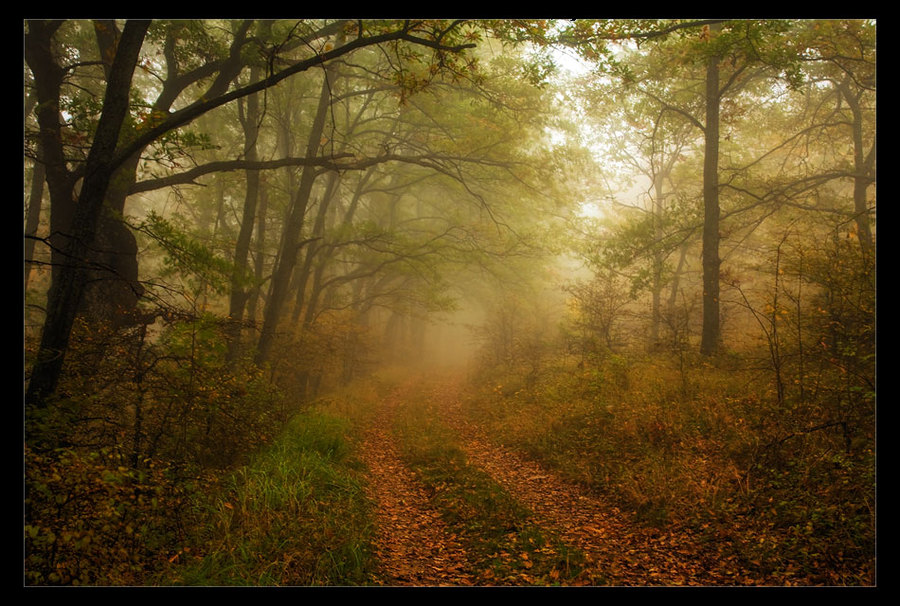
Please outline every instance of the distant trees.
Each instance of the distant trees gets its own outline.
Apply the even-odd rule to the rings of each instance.
[[[597,139],[647,184],[644,210],[624,213],[625,222],[599,240],[592,255],[602,266],[632,273],[632,285],[651,291],[650,341],[657,342],[661,306],[660,286],[667,257],[700,238],[703,313],[699,349],[706,356],[719,351],[724,320],[720,310],[733,294],[729,286],[736,276],[735,268],[721,267],[725,258],[736,264],[751,241],[747,239],[768,217],[789,216],[788,208],[852,215],[861,248],[872,251],[869,226],[871,200],[864,193],[873,180],[874,134],[855,99],[864,99],[873,89],[872,25],[862,21],[646,21],[576,23],[567,34],[611,78],[590,85],[591,111],[606,128],[627,121],[617,149],[601,136]],[[807,202],[849,179],[853,181],[852,208],[838,211]],[[702,220],[682,204],[691,200],[702,210]],[[836,47],[855,41],[854,49],[838,54]],[[622,106],[611,106],[605,102],[615,94]],[[665,212],[674,199],[679,201],[676,213]],[[621,52],[612,53],[614,41],[623,41]],[[836,108],[824,100],[829,97],[840,102]],[[847,117],[844,121],[828,111],[838,111]],[[822,155],[841,149],[827,160]],[[822,69],[833,75],[822,80]]]
[[[308,342],[320,322],[356,322],[395,340],[405,325],[420,333],[429,312],[449,309],[472,275],[483,272],[515,281],[501,266],[573,243],[571,234],[560,235],[557,214],[570,215],[575,197],[616,199],[605,211],[604,230],[578,252],[596,277],[570,286],[587,315],[580,319],[610,348],[616,346],[612,319],[646,317],[646,345],[683,344],[687,334],[699,334],[698,351],[710,357],[723,345],[722,331],[745,335],[759,301],[743,299],[751,282],[769,277],[752,254],[809,212],[823,218],[816,229],[847,230],[868,264],[874,261],[874,26],[866,21],[674,20],[579,21],[554,29],[544,22],[387,21],[223,21],[102,22],[26,22],[27,135],[26,149],[34,176],[26,232],[35,234],[44,181],[49,193],[49,229],[27,240],[47,247],[52,268],[46,313],[28,385],[27,402],[41,404],[56,390],[76,314],[115,330],[151,324],[161,313],[179,309],[174,294],[190,283],[193,313],[210,311],[220,318],[232,364],[246,359],[265,366],[287,346]],[[575,47],[600,70],[584,78],[590,94],[552,90],[545,48],[556,41]],[[553,94],[598,124],[591,143],[604,154],[611,191],[599,191],[579,128],[565,122]],[[533,43],[531,57],[504,46],[525,40]],[[703,309],[698,323],[690,312],[696,299]],[[603,297],[617,304],[597,312]],[[164,284],[161,265],[175,281]]]
[[[293,413],[325,388],[352,380],[377,364],[426,362],[444,343],[426,348],[434,319],[457,312],[481,347],[479,368],[503,394],[586,399],[588,415],[611,414],[603,423],[621,423],[604,397],[630,403],[657,439],[670,411],[692,420],[721,409],[728,463],[749,498],[749,475],[790,448],[802,449],[821,469],[874,457],[876,206],[876,23],[866,20],[260,20],[26,20],[24,21],[25,373],[28,545],[36,583],[58,575],[61,553],[80,554],[109,519],[124,523],[95,552],[101,562],[125,540],[145,544],[147,561],[160,556],[98,493],[127,499],[127,521],[152,517],[167,545],[180,533],[187,490],[202,489],[203,470],[232,466],[278,433]],[[700,415],[693,361],[701,367],[739,365],[754,372],[753,398],[727,396]],[[646,370],[681,383],[647,395],[631,380],[633,351],[647,353]],[[579,52],[589,70],[565,79],[553,68],[558,46]],[[670,428],[694,427],[705,448],[719,448],[694,420]],[[102,509],[97,526],[81,526],[80,514]],[[623,443],[648,437],[622,426]],[[60,504],[50,488],[63,486],[72,499]],[[552,395],[541,386],[552,367]]]
[[[53,278],[41,342],[28,383],[27,402],[42,406],[57,388],[76,312],[113,328],[152,323],[159,313],[137,303],[170,298],[139,266],[152,258],[141,254],[124,206],[126,199],[153,208],[154,191],[168,191],[186,201],[196,186],[218,180],[209,200],[216,208],[203,220],[196,205],[182,208],[202,221],[195,224],[151,211],[137,228],[166,251],[166,263],[189,271],[213,289],[227,288],[228,303],[223,315],[232,361],[243,356],[248,345],[257,364],[269,362],[278,335],[303,337],[323,310],[353,307],[361,314],[404,291],[427,308],[446,306],[444,265],[515,250],[523,240],[511,223],[527,224],[510,211],[517,190],[532,188],[526,196],[552,198],[533,184],[543,151],[533,143],[541,134],[535,72],[515,61],[485,59],[496,79],[488,84],[472,50],[490,33],[510,37],[507,23],[454,21],[243,21],[73,22],[26,22],[26,77],[33,77],[41,155],[37,162],[49,168],[50,211]],[[102,144],[89,125],[96,116],[108,130],[103,173],[96,176],[104,193],[79,233],[71,232],[69,214],[86,212],[87,206],[69,201],[88,164],[67,142],[76,140],[86,151]],[[98,100],[103,91],[120,99],[120,123],[102,118],[114,109]],[[242,328],[260,321],[258,339],[249,344]],[[136,75],[112,84],[113,68]],[[291,76],[307,73],[302,87],[293,86]],[[284,94],[289,85],[304,96]],[[242,188],[240,206],[234,186]]]

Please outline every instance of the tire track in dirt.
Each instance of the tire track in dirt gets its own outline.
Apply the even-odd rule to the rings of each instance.
[[[662,585],[730,585],[733,578],[723,571],[717,571],[717,562],[701,556],[702,550],[690,534],[676,528],[665,530],[646,527],[630,520],[628,516],[579,485],[563,480],[539,464],[493,443],[476,427],[465,421],[458,384],[448,381],[434,387],[433,399],[443,401],[441,408],[445,423],[454,429],[459,436],[470,463],[486,471],[515,498],[534,513],[539,524],[556,533],[566,543],[585,553],[586,569],[579,582],[594,585],[618,585],[639,586]]]
[[[402,460],[391,433],[391,417],[397,402],[397,394],[383,400],[374,423],[365,434],[360,457],[369,469],[368,496],[375,504],[375,527],[374,548],[378,563],[376,571],[371,580],[372,584],[390,586],[436,586],[473,585],[473,577],[466,569],[468,564],[466,553],[460,542],[445,526],[438,511],[431,507],[426,489]]]

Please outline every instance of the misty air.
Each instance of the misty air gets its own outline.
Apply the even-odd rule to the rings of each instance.
[[[23,20],[24,103],[23,470],[23,586],[312,587],[876,587],[876,22],[863,19],[329,19]]]

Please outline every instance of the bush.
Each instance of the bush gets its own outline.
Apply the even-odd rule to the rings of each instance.
[[[198,486],[178,478],[173,469],[147,461],[143,470],[134,470],[124,465],[120,457],[107,450],[80,452],[69,449],[38,453],[25,446],[25,483],[24,570],[26,585],[128,585],[143,584],[147,578],[165,567],[168,558],[180,549],[185,537],[184,529],[191,525],[190,493]]]
[[[67,369],[56,398],[44,407],[26,410],[25,435],[25,583],[41,585],[72,584],[111,585],[149,584],[168,567],[170,557],[177,563],[190,548],[185,535],[197,521],[194,516],[214,484],[200,478],[234,466],[277,435],[288,413],[279,392],[271,387],[258,369],[248,365],[226,364],[220,331],[214,317],[184,320],[157,327],[143,325],[117,331],[80,323],[74,333]]]
[[[598,367],[558,367],[534,387],[511,396],[485,384],[467,403],[468,413],[482,423],[498,441],[530,454],[569,478],[601,492],[643,522],[660,527],[671,523],[689,524],[725,555],[773,583],[799,579],[814,584],[866,584],[874,581],[875,443],[861,430],[848,442],[846,422],[829,414],[828,402],[777,402],[768,378],[737,359],[715,365],[700,362],[687,369],[661,356],[631,360],[626,369],[620,359],[609,358]],[[683,390],[685,376],[693,388]]]

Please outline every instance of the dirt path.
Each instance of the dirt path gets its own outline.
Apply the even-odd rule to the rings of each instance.
[[[459,383],[450,378],[429,383],[427,398],[437,404],[444,422],[456,431],[470,463],[488,473],[516,499],[534,513],[536,523],[555,533],[565,542],[585,554],[586,568],[575,584],[631,586],[674,585],[729,585],[733,579],[715,560],[702,555],[703,551],[690,534],[680,529],[657,530],[637,524],[627,515],[581,487],[563,480],[538,464],[492,443],[478,428],[466,422],[461,406]],[[429,494],[402,461],[389,428],[393,411],[405,397],[402,390],[383,401],[376,421],[368,431],[362,453],[370,472],[370,496],[376,504],[376,553],[381,565],[371,582],[381,585],[469,585],[477,583],[477,574],[466,569],[466,553],[458,540],[445,526],[438,513],[429,504]]]
[[[385,400],[372,427],[368,431],[361,451],[362,457],[370,472],[368,495],[376,504],[376,555],[380,566],[371,580],[373,584],[391,586],[428,586],[473,585],[473,576],[466,571],[467,556],[456,537],[447,530],[437,511],[430,507],[426,490],[401,460],[390,431],[390,420],[398,395]]]
[[[492,443],[479,429],[464,420],[457,382],[447,381],[434,387],[433,398],[440,399],[445,422],[456,430],[462,441],[470,463],[486,471],[518,500],[535,514],[541,525],[556,532],[567,544],[581,549],[589,565],[583,580],[593,585],[727,585],[733,578],[720,568],[720,563],[702,555],[703,550],[689,533],[681,529],[659,530],[638,525],[625,514],[580,486],[565,481],[538,464]]]

